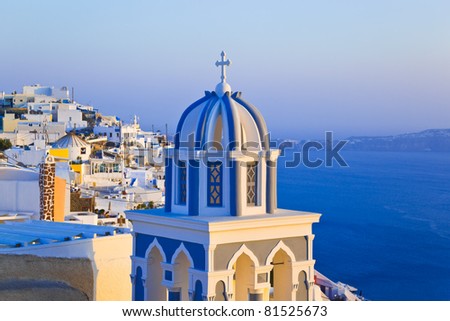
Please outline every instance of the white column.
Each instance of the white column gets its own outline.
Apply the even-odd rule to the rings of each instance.
[[[207,245],[203,245],[205,252],[205,271],[208,272],[213,272],[214,270],[214,252],[217,245],[215,244],[211,244]]]
[[[315,237],[315,235],[313,234],[311,234],[307,236],[307,260],[313,260],[313,241]]]

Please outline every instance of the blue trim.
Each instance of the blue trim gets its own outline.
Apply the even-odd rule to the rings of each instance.
[[[229,137],[228,138],[229,143],[231,143],[228,147],[227,145],[227,150],[234,150],[235,147],[236,149],[236,144],[238,143],[236,140],[236,136],[237,136],[235,131],[237,130],[235,127],[233,115],[233,109],[230,102],[229,92],[226,92],[222,98],[222,100],[224,103],[225,109],[225,113],[227,118],[228,130]]]
[[[144,287],[142,281],[142,271],[141,267],[137,267],[135,277],[135,290],[134,301],[144,301]]]
[[[187,178],[188,175],[187,170],[187,162],[185,161],[178,161],[177,171],[178,171],[176,186],[178,187],[177,204],[178,205],[186,205],[188,194],[187,195],[188,190],[186,189],[188,188],[187,183],[188,185]]]
[[[202,143],[204,140],[205,133],[207,121],[209,117],[210,112],[217,101],[219,99],[216,97],[212,97],[208,103],[202,111],[198,121],[195,138],[196,148],[202,148],[203,144]]]
[[[165,159],[165,212],[171,212],[172,198],[172,175],[173,161],[171,158],[167,157]]]
[[[183,113],[178,123],[176,131],[175,140],[175,148],[179,150],[180,140],[180,133],[183,125],[186,119],[190,112],[191,112],[197,107],[209,99],[210,99],[211,95],[209,92],[205,92],[205,96],[195,102],[188,107]]]
[[[199,185],[199,161],[193,160],[189,160],[189,164],[188,169],[189,172],[188,177],[189,181],[188,188],[188,198],[189,196],[188,205],[188,214],[191,216],[195,216],[199,215],[199,199],[198,195]]]
[[[262,115],[257,108],[244,100],[237,94],[233,94],[233,99],[238,103],[242,105],[251,115],[254,119],[257,125],[260,135],[260,139],[263,144],[263,149],[265,150],[269,150],[270,148],[269,141],[268,132],[266,124]]]
[[[202,244],[168,238],[156,236],[148,234],[139,233],[135,233],[135,251],[134,255],[138,257],[145,258],[145,254],[148,248],[155,238],[161,246],[163,250],[166,257],[167,263],[170,263],[173,255],[182,242],[185,246],[192,258],[194,262],[194,268],[200,270],[205,271],[205,252],[204,248]]]
[[[229,168],[230,172],[230,215],[233,216],[240,216],[239,211],[239,207],[237,203],[238,202],[237,193],[237,166],[239,166],[239,162],[232,160],[230,160],[230,164]]]

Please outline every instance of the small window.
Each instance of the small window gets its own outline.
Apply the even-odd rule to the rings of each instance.
[[[247,166],[247,206],[256,206],[257,204],[257,162],[252,162],[254,163],[248,163]]]
[[[209,207],[218,207],[222,206],[222,166],[222,162],[208,162],[208,193],[207,197],[208,197],[207,201]]]
[[[187,195],[187,172],[186,163],[185,161],[182,161],[178,162],[178,179],[179,183],[178,200],[178,204],[183,205],[187,204],[186,203]]]
[[[172,281],[173,280],[173,276],[172,271],[165,270],[164,279],[168,281]]]
[[[83,156],[84,155],[86,154],[86,147],[81,147],[80,152]]]

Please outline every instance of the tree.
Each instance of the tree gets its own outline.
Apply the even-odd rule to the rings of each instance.
[[[2,152],[6,150],[11,148],[12,146],[12,145],[9,139],[4,139],[0,138],[0,151]]]

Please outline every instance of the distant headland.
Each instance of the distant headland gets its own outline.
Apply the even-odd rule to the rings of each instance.
[[[347,138],[348,142],[342,150],[363,151],[381,151],[404,152],[450,152],[450,129],[429,129],[415,133],[407,133],[398,135],[386,136],[354,136]]]
[[[392,152],[450,152],[450,128],[448,129],[428,129],[420,132],[386,136],[350,136],[342,140],[346,142],[341,151],[369,151]],[[321,139],[317,140],[305,140],[283,139],[277,139],[276,142],[281,149],[293,149],[301,151],[308,146],[307,142],[316,142],[325,147],[325,140]],[[320,150],[319,145],[315,145],[312,147]],[[333,144],[337,144],[337,140],[332,138]]]

